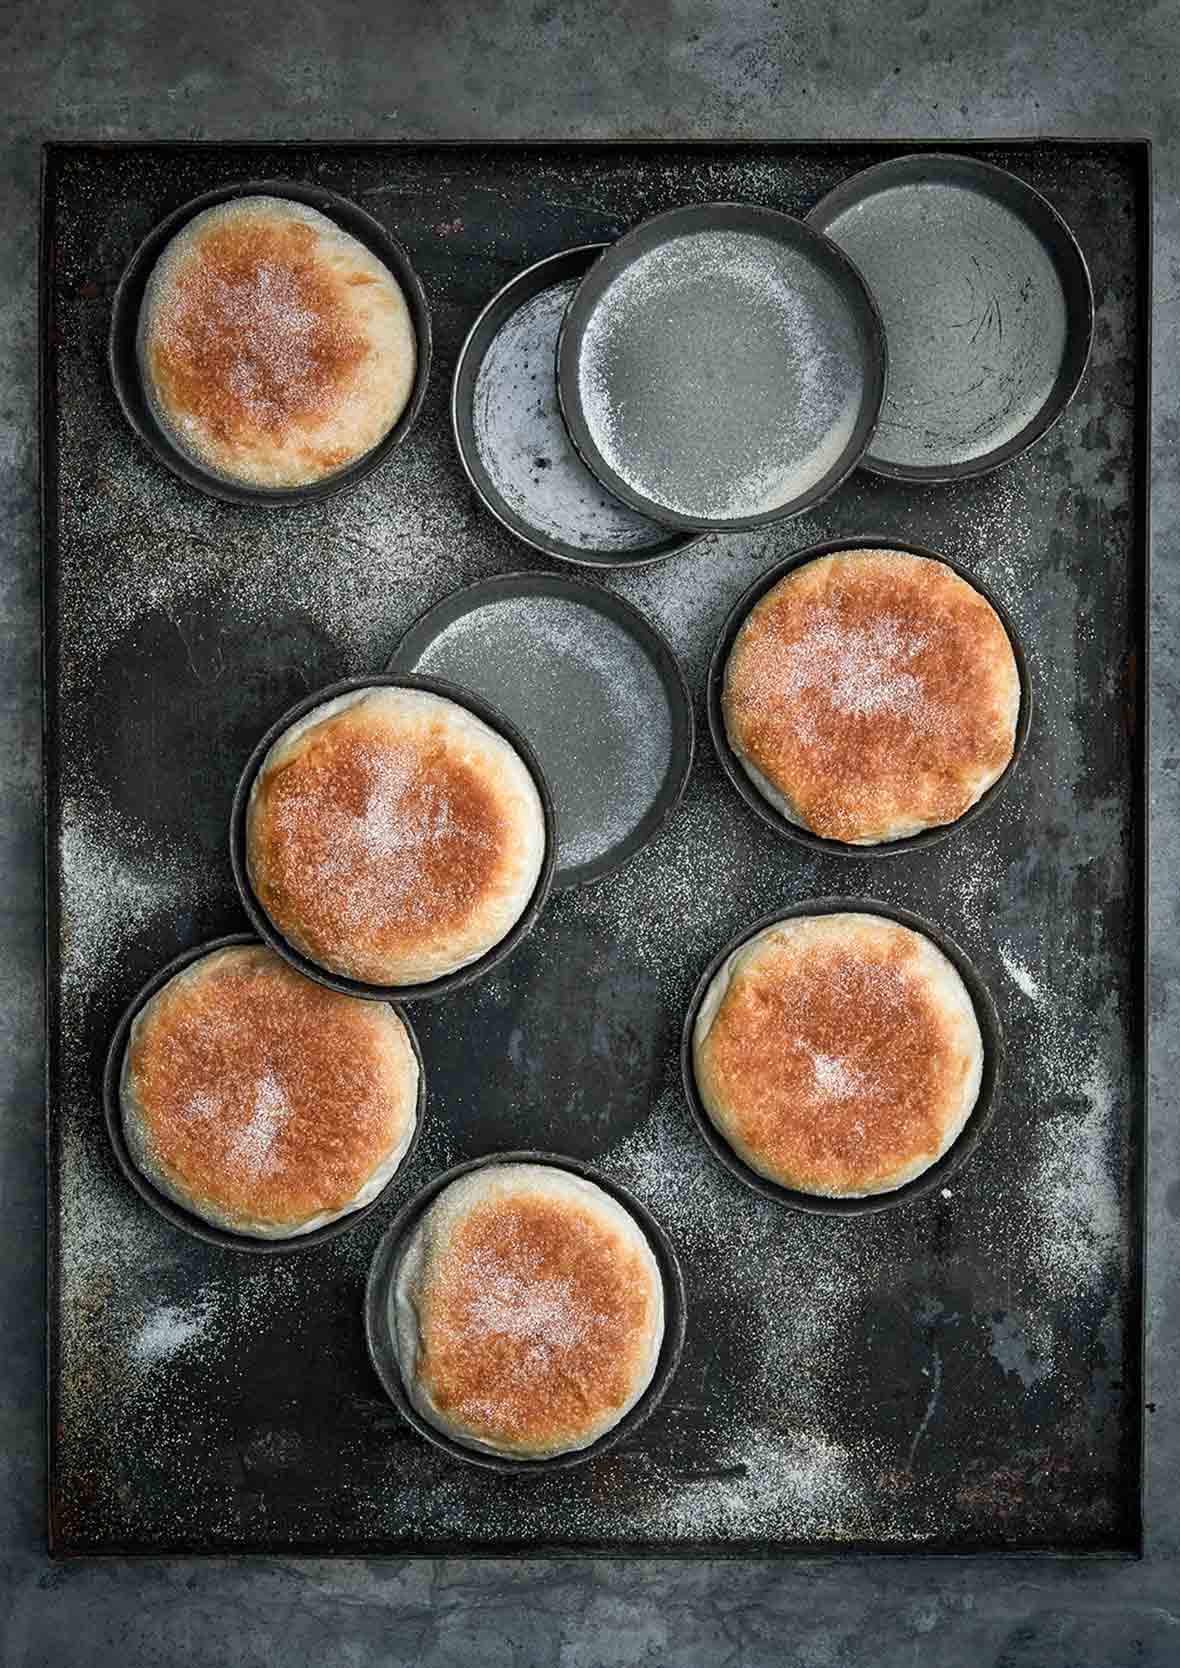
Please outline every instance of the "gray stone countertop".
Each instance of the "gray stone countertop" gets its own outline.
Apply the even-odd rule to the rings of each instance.
[[[976,1668],[1165,1668],[1180,1661],[1180,1238],[1180,1137],[1171,1090],[1177,1071],[1180,742],[1180,581],[1175,552],[1180,507],[1180,110],[1176,96],[1180,9],[1175,0],[1113,7],[1098,0],[894,0],[861,10],[809,0],[653,0],[647,7],[614,0],[436,0],[428,6],[296,0],[287,8],[171,0],[10,0],[0,13],[0,635],[0,1412],[0,1661],[8,1668],[344,1664],[596,1666],[801,1664],[811,1668],[962,1662]],[[41,873],[36,251],[40,146],[45,139],[520,138],[1147,136],[1155,142],[1151,1087],[1148,1298],[1147,1553],[1142,1563],[837,1559],[779,1564],[103,1560],[52,1565],[44,1552],[42,878]]]

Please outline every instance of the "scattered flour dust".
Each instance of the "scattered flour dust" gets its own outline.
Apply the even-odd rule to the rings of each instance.
[[[273,1173],[278,1163],[276,1148],[281,1131],[290,1118],[292,1111],[281,1082],[269,1071],[265,1071],[257,1083],[250,1118],[235,1135],[229,1156],[232,1162],[249,1176],[260,1177]]]
[[[105,837],[102,819],[78,800],[65,799],[61,809],[60,866],[61,925],[60,952],[63,996],[68,1000],[93,986],[99,970],[109,968],[122,946],[143,929],[190,903],[201,886],[201,878],[170,862],[168,850],[158,848],[141,869],[127,862],[126,843]],[[113,818],[113,812],[104,811],[103,818]]]
[[[867,1497],[860,1473],[864,1466],[851,1449],[833,1438],[799,1429],[788,1432],[760,1431],[757,1452],[752,1455],[739,1442],[732,1445],[733,1464],[724,1448],[716,1466],[721,1475],[697,1481],[681,1481],[662,1507],[656,1528],[670,1539],[722,1541],[748,1538],[792,1540],[804,1537],[812,1541],[839,1540],[857,1532],[862,1522],[867,1525]]]
[[[782,1211],[773,1202],[744,1191],[739,1210],[727,1190],[718,1188],[677,1092],[667,1091],[657,1103],[648,1121],[612,1150],[603,1167],[643,1197],[685,1257],[708,1264],[710,1276],[741,1312],[742,1346],[751,1359],[744,1417],[730,1405],[727,1426],[711,1435],[711,1452],[694,1457],[694,1471],[670,1490],[661,1487],[630,1527],[676,1539],[737,1539],[745,1535],[790,1539],[869,1538],[885,1532],[888,1506],[870,1484],[882,1465],[867,1438],[848,1446],[830,1425],[834,1388],[853,1368],[847,1356],[856,1336],[854,1309],[865,1283],[864,1252],[852,1234],[840,1259],[823,1248],[831,1222],[799,1217],[789,1268],[783,1265]],[[751,1283],[751,1264],[791,1284],[790,1303],[753,1307],[739,1302]]]
[[[1029,1172],[1024,1179],[1027,1202],[1034,1223],[1033,1252],[1037,1271],[1053,1294],[1068,1298],[1097,1284],[1121,1248],[1120,1200],[1110,1161],[1110,1147],[1114,1132],[1115,1100],[1109,1077],[1093,1053],[1088,1056],[1085,1042],[1060,1038],[1059,1095],[1056,1106],[1037,1109],[1039,1123]]]
[[[218,1304],[212,1293],[208,1293],[189,1307],[165,1303],[148,1312],[130,1341],[129,1352],[132,1361],[141,1365],[165,1364],[206,1336],[217,1322]]]
[[[838,1098],[846,1098],[856,1092],[859,1086],[861,1074],[845,1060],[822,1053],[816,1053],[812,1056],[816,1087],[823,1093]]]
[[[572,1281],[559,1278],[542,1279],[522,1277],[500,1258],[489,1258],[475,1264],[473,1273],[481,1282],[481,1293],[466,1312],[466,1321],[474,1335],[503,1335],[530,1342],[547,1352],[551,1348],[566,1350],[576,1347],[594,1324],[594,1315],[578,1297]]]
[[[1028,1087],[1023,1112],[1030,1125],[1031,1151],[1019,1164],[1015,1186],[1026,1213],[1025,1249],[1030,1268],[1048,1293],[1066,1300],[1100,1284],[1122,1247],[1122,1214],[1112,1151],[1120,1121],[1115,1089],[1102,1059],[1101,1036],[1105,1016],[1071,995],[1066,967],[1054,986],[1043,972],[1034,972],[1010,944],[998,943],[995,951],[1020,998],[1000,1001],[1013,1023],[1033,1021],[1024,1050]]]
[[[926,634],[907,632],[898,620],[885,616],[862,628],[848,628],[841,623],[836,609],[824,608],[816,612],[804,635],[778,653],[772,638],[764,671],[767,694],[783,702],[809,691],[820,692],[833,711],[852,718],[874,717],[884,713],[907,715],[917,729],[931,727],[938,713],[928,700],[922,680],[907,668],[928,644]]]
[[[1014,983],[1029,1000],[1035,1002],[1040,998],[1040,987],[1033,975],[1013,954],[1001,948],[998,952],[1005,969]]]

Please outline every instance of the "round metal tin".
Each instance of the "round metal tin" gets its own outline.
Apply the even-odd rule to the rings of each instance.
[[[779,211],[742,203],[713,203],[674,209],[639,224],[606,251],[583,278],[564,317],[558,347],[558,395],[572,440],[589,467],[612,493],[643,514],[677,528],[724,531],[762,526],[815,506],[845,479],[870,444],[887,384],[887,349],[876,304],[851,260],[821,232]]]
[[[539,755],[557,806],[558,858],[553,887],[563,889],[595,881],[622,865],[657,834],[680,802],[690,774],[694,747],[694,720],[691,696],[682,670],[667,640],[635,607],[604,587],[562,575],[522,572],[475,582],[442,599],[407,630],[390,662],[390,670],[435,672],[491,700],[529,739]]]
[[[589,244],[551,255],[514,276],[487,304],[474,323],[460,351],[452,386],[452,425],[459,457],[469,482],[489,512],[520,540],[556,560],[599,568],[636,566],[660,560],[695,542],[703,535],[674,531],[641,515],[609,493],[588,469],[570,441],[557,400],[555,360],[560,321],[580,279],[607,245]]]
[[[174,976],[206,956],[235,945],[257,945],[261,940],[253,933],[227,934],[183,952],[150,978],[120,1016],[108,1049],[103,1070],[103,1097],[106,1128],[117,1163],[131,1186],[149,1206],[174,1226],[203,1241],[227,1249],[272,1256],[307,1250],[339,1236],[379,1207],[412,1160],[420,1138],[426,1102],[425,1069],[419,1043],[407,1014],[395,1003],[390,1004],[404,1025],[419,1067],[415,1130],[399,1166],[380,1193],[366,1205],[305,1234],[272,1240],[231,1232],[206,1221],[163,1194],[136,1166],[126,1142],[120,1100],[120,1083],[124,1056],[133,1022],[140,1011]]]
[[[578,1160],[540,1151],[518,1150],[492,1154],[458,1165],[431,1180],[403,1208],[378,1244],[366,1285],[364,1319],[370,1359],[385,1392],[408,1424],[424,1439],[454,1459],[506,1475],[531,1475],[566,1470],[589,1462],[631,1436],[659,1405],[675,1373],[683,1350],[686,1326],[686,1307],[683,1277],[673,1245],[655,1217],[636,1197],[607,1175]],[[611,1429],[588,1447],[542,1459],[519,1459],[487,1453],[467,1446],[442,1432],[419,1413],[407,1395],[389,1306],[404,1246],[420,1218],[442,1191],[458,1178],[489,1166],[519,1163],[549,1165],[595,1183],[627,1210],[646,1236],[661,1274],[664,1297],[664,1333],[653,1378],[633,1408]]]
[[[1004,1045],[1000,1019],[990,991],[963,950],[938,927],[910,911],[864,898],[829,898],[802,901],[767,914],[742,931],[713,958],[696,986],[682,1031],[681,1068],[684,1091],[697,1129],[713,1156],[739,1181],[771,1200],[807,1214],[838,1216],[866,1215],[898,1207],[940,1190],[977,1148],[991,1120],[1002,1078]],[[697,1087],[693,1059],[693,1036],[697,1015],[708,988],[728,957],[758,933],[780,921],[847,912],[871,914],[893,921],[925,936],[947,957],[961,977],[974,1006],[985,1054],[978,1098],[960,1134],[943,1156],[917,1177],[892,1191],[859,1197],[828,1197],[786,1187],[756,1172],[740,1158],[708,1116]]]
[[[881,309],[890,356],[890,387],[874,439],[861,464],[877,474],[917,483],[964,479],[1000,467],[1039,440],[1072,400],[1087,366],[1093,331],[1093,296],[1087,265],[1072,232],[1047,200],[1013,173],[973,158],[934,151],[899,157],[857,173],[823,198],[806,220],[833,239],[855,260]]]
[[[240,776],[231,807],[229,837],[231,867],[244,910],[258,934],[303,975],[344,994],[382,1001],[398,1002],[440,997],[485,975],[512,953],[532,927],[549,894],[554,868],[557,836],[556,821],[551,793],[532,747],[502,715],[476,694],[439,679],[408,675],[378,674],[342,680],[305,696],[273,723],[257,743]],[[373,687],[405,688],[427,691],[463,706],[505,739],[517,751],[532,776],[541,801],[545,824],[546,850],[538,880],[527,906],[504,938],[475,961],[431,982],[387,987],[351,979],[322,968],[291,945],[272,922],[251,887],[246,858],[246,820],[251,788],[268,751],[284,732],[318,706],[350,692]]]

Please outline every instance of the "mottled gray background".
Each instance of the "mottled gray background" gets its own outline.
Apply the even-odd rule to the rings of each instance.
[[[0,1660],[6,1668],[71,1668],[75,1664],[459,1664],[806,1664],[809,1668],[955,1662],[1011,1668],[1180,1662],[1180,1299],[1172,1273],[1180,1239],[1180,1144],[1174,1119],[1176,930],[1177,654],[1172,634],[1180,603],[1172,556],[1180,470],[1180,373],[1172,363],[1180,314],[1180,134],[1175,97],[1179,10],[1175,4],[1112,7],[1101,0],[905,0],[855,13],[813,0],[683,0],[628,7],[603,0],[324,4],[64,4],[59,0],[10,0],[0,12],[0,334],[0,510],[6,555],[0,570],[0,736],[0,958],[4,1112],[0,1130]],[[1154,747],[1154,1030],[1150,1208],[1147,1556],[1143,1564],[846,1562],[761,1566],[276,1563],[81,1563],[53,1568],[45,1557],[42,1404],[42,1101],[35,378],[35,249],[39,144],[44,137],[448,137],[1129,135],[1149,133],[1156,143]]]

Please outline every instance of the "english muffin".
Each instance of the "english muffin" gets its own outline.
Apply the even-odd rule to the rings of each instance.
[[[284,939],[317,965],[333,973],[372,985],[392,988],[433,981],[482,957],[511,931],[533,897],[545,859],[547,839],[542,801],[529,768],[506,740],[459,703],[427,691],[376,686],[331,699],[291,726],[268,750],[251,788],[246,817],[246,867],[256,899]]]
[[[206,954],[175,975],[140,1010],[131,1027],[121,1069],[120,1102],[126,1145],[135,1165],[160,1192],[211,1224],[248,1236],[273,1239],[304,1235],[370,1203],[392,1178],[408,1148],[416,1126],[419,1079],[417,1058],[401,1017],[389,1006],[342,996],[308,981],[263,945],[236,945]]]
[[[553,1166],[517,1162],[486,1166],[454,1181],[440,1193],[420,1220],[400,1260],[393,1297],[399,1360],[406,1392],[422,1417],[459,1443],[483,1451],[522,1459],[547,1457],[587,1447],[615,1426],[641,1398],[655,1372],[664,1331],[664,1293],[658,1264],[642,1230],[623,1206],[596,1184]]]
[[[697,1090],[708,1117],[737,1155],[758,1174],[791,1189],[828,1197],[859,1197],[892,1191],[926,1171],[958,1138],[978,1098],[985,1056],[975,1008],[959,974],[944,954],[922,934],[880,916],[851,912],[786,919],[754,935],[729,956],[705,992],[693,1029],[692,1058]]]
[[[328,478],[373,449],[393,428],[409,400],[418,364],[415,333],[404,294],[395,277],[369,249],[320,212],[292,199],[256,196],[232,199],[198,214],[171,240],[151,274],[141,307],[137,357],[150,406],[167,433],[183,451],[225,479],[267,488],[298,487]]]
[[[757,789],[787,820],[825,838],[859,846],[891,841],[957,820],[1001,777],[1013,755],[1021,692],[1015,654],[1003,624],[988,600],[944,563],[898,550],[862,548],[820,557],[789,572],[754,605],[734,640],[723,677],[722,710],[729,745]]]

